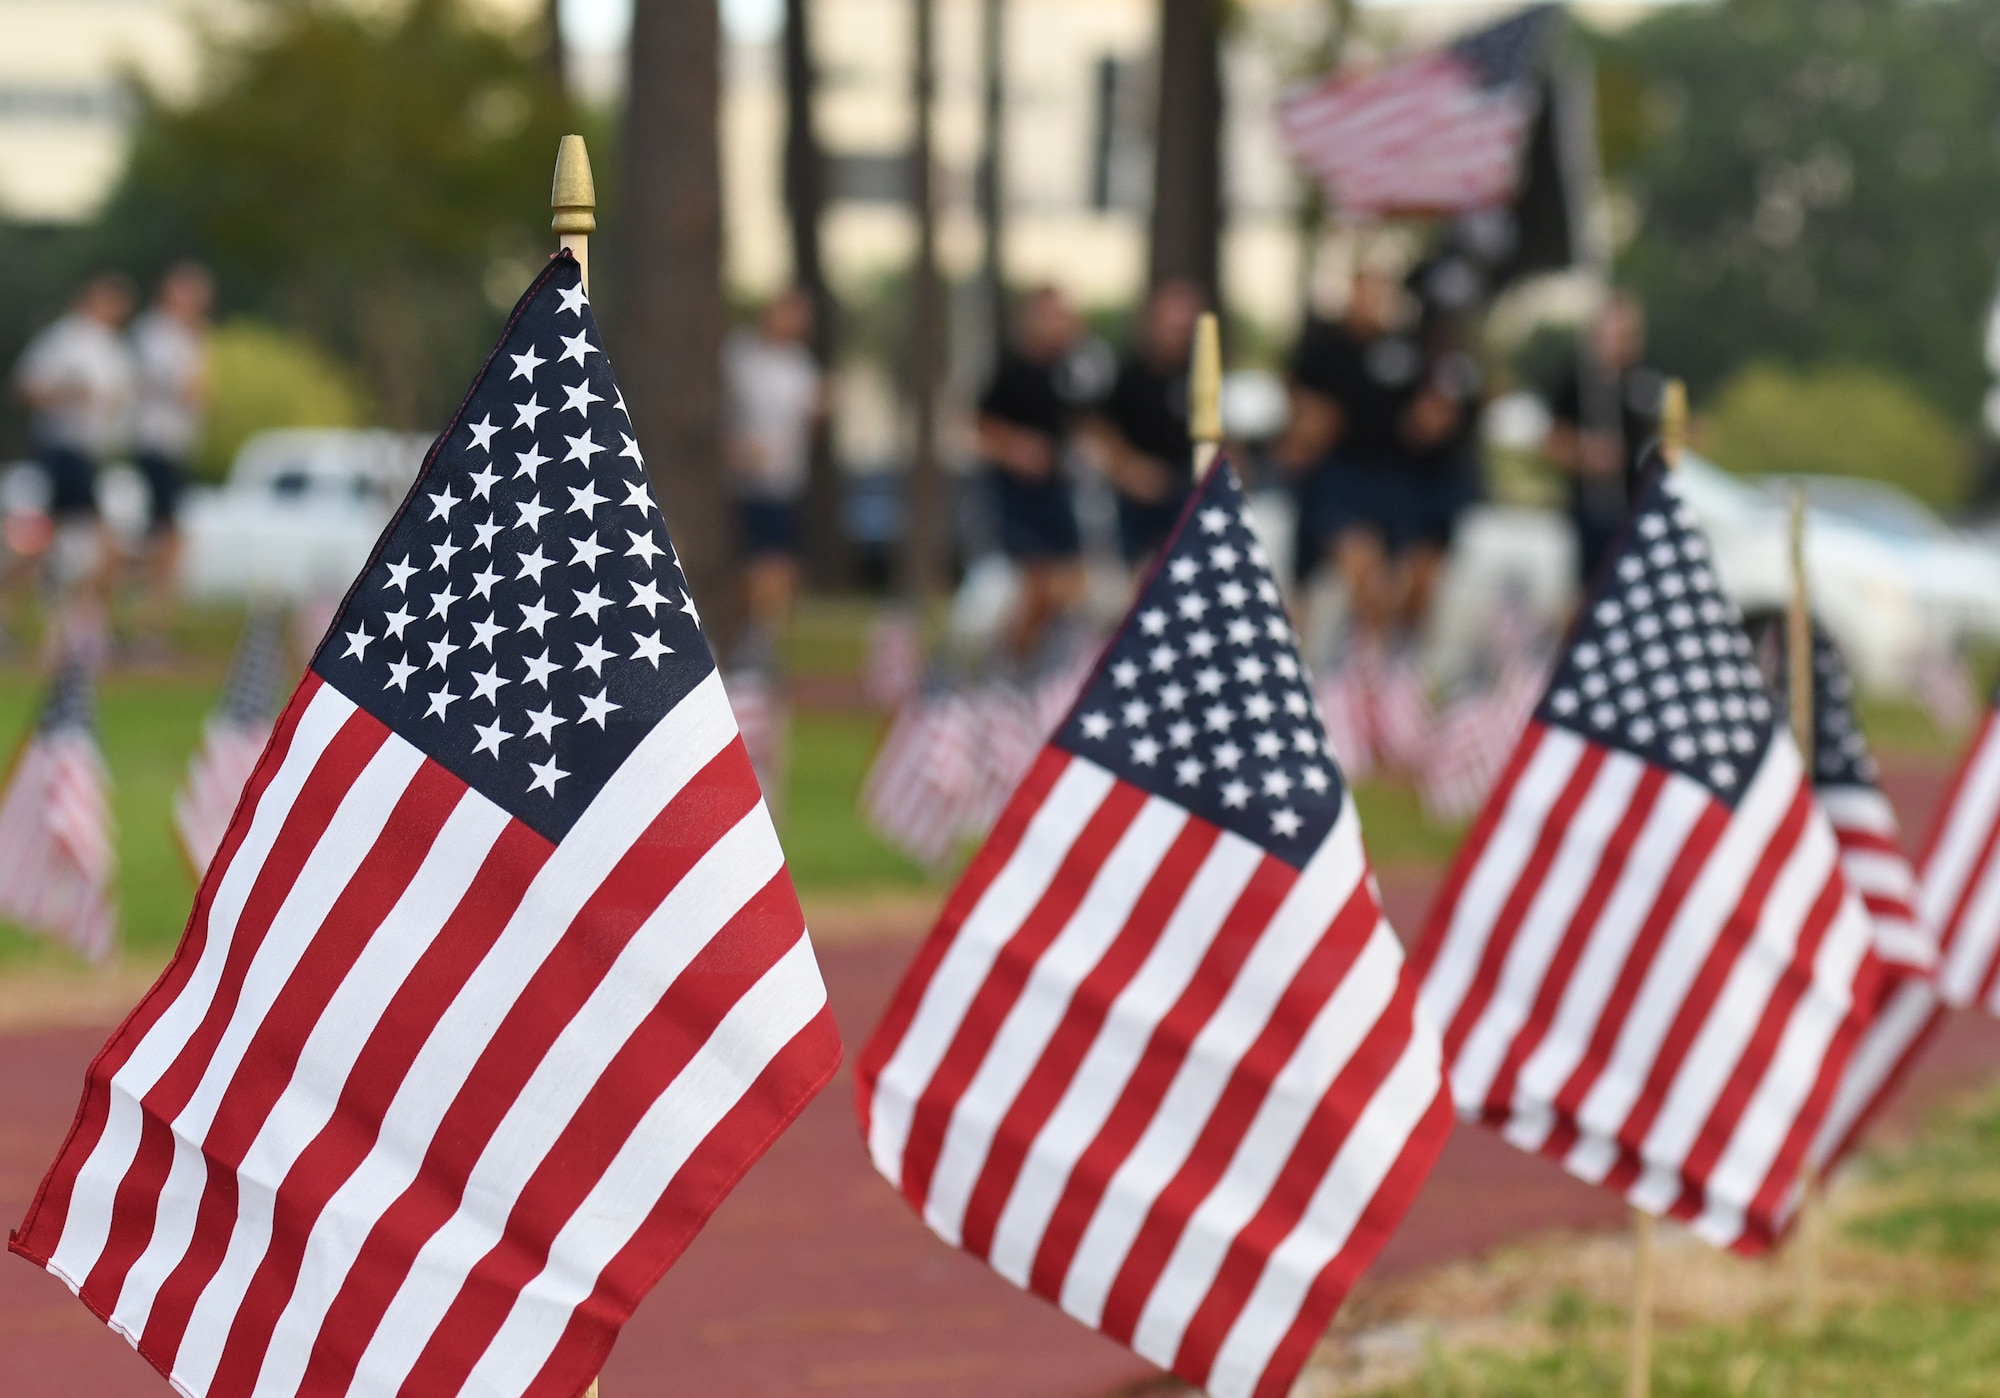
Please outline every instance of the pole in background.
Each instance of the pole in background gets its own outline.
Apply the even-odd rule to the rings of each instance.
[[[552,214],[551,228],[558,238],[559,247],[572,251],[578,261],[585,293],[589,292],[589,270],[588,247],[589,235],[596,229],[594,183],[585,142],[582,136],[570,133],[562,138],[557,156],[551,198]]]
[[[1792,583],[1787,613],[1787,664],[1791,728],[1803,761],[1807,764],[1808,781],[1813,777],[1815,677],[1812,628],[1805,559],[1806,493],[1803,484],[1794,480],[1790,488],[1789,551]],[[1808,1163],[1803,1173],[1796,1245],[1797,1287],[1795,1299],[1795,1324],[1800,1333],[1809,1336],[1819,1331],[1821,1310],[1820,1279],[1824,1224],[1823,1191],[1820,1173]]]
[[[585,141],[579,134],[564,135],[559,145],[551,195],[552,231],[557,235],[559,246],[572,252],[578,261],[584,292],[589,292],[588,238],[596,226],[594,185]],[[593,1379],[582,1398],[599,1398],[599,1382]]]
[[[1634,1276],[1628,1348],[1627,1398],[1651,1398],[1653,1336],[1657,1278],[1656,1219],[1649,1213],[1634,1206],[1632,1212],[1634,1247]],[[1688,421],[1687,395],[1682,380],[1670,379],[1663,388],[1660,418],[1660,451],[1669,469],[1677,465],[1685,447]]]
[[[904,590],[918,618],[942,581],[945,501],[938,438],[937,405],[944,350],[941,328],[942,295],[937,264],[937,225],[934,171],[934,110],[936,82],[935,29],[936,0],[911,0],[913,24],[911,194],[916,231],[909,386],[916,410],[906,520]]]
[[[1222,374],[1218,319],[1214,313],[1202,313],[1196,324],[1189,379],[1189,432],[1194,444],[1193,471],[1197,482],[1204,478],[1218,457],[1222,434],[1220,398]]]

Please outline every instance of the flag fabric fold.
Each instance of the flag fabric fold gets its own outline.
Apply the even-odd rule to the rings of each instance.
[[[1841,1160],[1894,1089],[1943,1016],[1933,980],[1939,956],[1934,935],[1917,908],[1918,881],[1903,848],[1900,824],[1880,786],[1877,767],[1854,711],[1851,674],[1833,637],[1816,620],[1812,628],[1813,662],[1812,781],[1834,832],[1844,877],[1869,914],[1876,957],[1882,969],[1872,1018],[1859,1038],[1809,1152],[1810,1167],[1823,1173]],[[1764,628],[1759,647],[1782,704],[1789,706],[1788,658],[1782,621],[1774,619]]]
[[[1623,541],[1589,596],[1505,776],[1452,867],[1419,951],[1424,1003],[1440,1026],[1457,1111],[1653,1213],[1681,1218],[1708,1241],[1753,1254],[1773,1242],[1793,1208],[1806,1153],[1875,1004],[1878,968],[1868,914],[1842,877],[1840,847],[1758,669],[1738,612],[1721,592],[1704,538],[1656,458]]]
[[[573,256],[561,254],[534,280],[287,704],[200,888],[184,940],[167,973],[90,1067],[76,1124],[10,1247],[51,1270],[187,1395],[481,1393],[573,1398],[597,1371],[624,1320],[741,1174],[835,1070],[839,1044],[784,860],[634,441]]]
[[[93,661],[79,653],[59,657],[33,731],[19,752],[0,795],[0,915],[27,930],[60,942],[95,963],[109,959],[115,950],[117,911],[113,882],[116,859],[110,803],[110,780],[95,735],[95,674]]]
[[[1401,1219],[1451,1126],[1436,1042],[1377,901],[1353,806],[1329,748],[1269,564],[1249,528],[1235,470],[1224,460],[1205,479],[1081,695],[1038,754],[952,896],[858,1063],[858,1104],[872,1161],[942,1238],[1219,1398],[1283,1395],[1343,1296]]]
[[[1939,997],[1948,1007],[2000,1014],[2000,692],[1996,692],[1954,777],[1919,867],[1919,913],[1943,947],[1936,982]]]

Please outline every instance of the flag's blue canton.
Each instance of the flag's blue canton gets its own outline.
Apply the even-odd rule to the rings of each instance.
[[[1852,712],[1852,679],[1835,640],[1816,619],[1812,623],[1814,676],[1813,705],[1813,779],[1818,786],[1878,786],[1879,771]],[[1785,617],[1773,614],[1757,637],[1757,651],[1772,682],[1780,713],[1789,715],[1788,637]]]
[[[94,728],[96,705],[95,674],[92,665],[79,657],[60,660],[53,680],[45,696],[36,726],[39,732],[48,733],[76,729],[88,731]]]
[[[1474,69],[1482,86],[1497,87],[1522,81],[1538,71],[1561,10],[1554,4],[1538,5],[1457,41],[1452,49]]]
[[[444,440],[434,447],[418,482],[314,661],[319,675],[472,787],[551,840],[559,840],[652,726],[714,668],[657,506],[574,259],[564,253],[537,279]]]
[[[1304,866],[1340,814],[1343,788],[1266,555],[1250,529],[1235,471],[1224,461],[1211,471],[1154,574],[1054,742],[1105,767],[1124,780],[1254,842],[1294,866]]]
[[[1728,805],[1739,800],[1771,740],[1774,708],[1737,608],[1721,592],[1707,547],[1667,472],[1655,466],[1642,487],[1624,543],[1583,605],[1570,645],[1535,716],[1541,723],[1571,730],[1592,742],[1624,751],[1701,783]]]

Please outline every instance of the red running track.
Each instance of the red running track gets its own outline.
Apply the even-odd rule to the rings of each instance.
[[[851,1075],[846,1069],[743,1182],[626,1328],[605,1375],[604,1398],[763,1398],[794,1394],[846,1398],[1098,1398],[1144,1382],[1151,1368],[936,1240],[867,1164],[853,1116]],[[1457,1131],[1406,1222],[1376,1266],[1375,1276],[1411,1271],[1550,1229],[1619,1225],[1624,1205],[1480,1130]],[[0,1259],[0,1394],[83,1394],[95,1398],[144,1398],[169,1392],[164,1382],[52,1279],[12,1256]],[[0,1037],[0,1223],[16,1223],[70,1121],[84,1068],[108,1027]],[[1989,1078],[2000,1061],[2000,1022],[1959,1015],[1932,1045],[1895,1110],[1902,1120]],[[910,943],[825,947],[821,960],[850,1055],[872,1026],[910,954]],[[1435,876],[1410,873],[1383,878],[1387,911],[1406,936],[1418,932]],[[1944,773],[1925,769],[1899,773],[1890,790],[1900,810],[1925,821]]]

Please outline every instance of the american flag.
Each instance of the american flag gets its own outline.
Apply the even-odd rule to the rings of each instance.
[[[1283,1394],[1343,1295],[1398,1222],[1450,1130],[1435,1033],[1416,1011],[1414,983],[1377,904],[1355,814],[1313,708],[1308,676],[1228,463],[1210,472],[1077,703],[1040,754],[950,900],[859,1062],[858,1101],[872,1160],[942,1238],[1219,1398]]]
[[[1919,912],[1926,925],[1935,930],[1943,948],[1936,984],[1941,1001],[1952,1008],[1980,1008],[2000,1016],[2000,693],[1996,693],[1956,774],[1926,852],[1919,864]]]
[[[1873,1017],[1857,1043],[1808,1157],[1813,1168],[1822,1172],[1840,1160],[1890,1094],[1942,1016],[1932,979],[1938,960],[1935,939],[1917,912],[1917,880],[1902,846],[1900,823],[1879,785],[1878,769],[1854,713],[1852,677],[1833,637],[1816,621],[1812,629],[1814,679],[1812,729],[1814,786],[1835,833],[1843,876],[1869,912],[1874,934],[1874,951],[1883,968]],[[1786,639],[1783,623],[1773,619],[1759,637],[1759,652],[1784,704],[1789,705]]]
[[[281,695],[280,683],[285,651],[284,618],[277,608],[259,607],[251,612],[233,658],[219,706],[205,726],[202,745],[193,757],[174,802],[174,825],[185,855],[198,876],[205,871],[221,844],[244,789],[269,740]]]
[[[1454,214],[1503,206],[1513,198],[1520,182],[1527,137],[1542,96],[1541,64],[1561,11],[1543,4],[1476,32],[1443,49],[1417,54],[1376,73],[1338,74],[1285,100],[1278,109],[1279,128],[1295,160],[1322,183],[1331,204],[1348,214]]]
[[[762,790],[773,809],[782,810],[790,747],[790,714],[779,676],[767,667],[740,667],[727,676],[726,691],[734,718]]]
[[[1841,876],[1839,846],[1758,669],[1738,612],[1722,595],[1708,552],[1670,474],[1655,465],[1640,492],[1626,539],[1584,606],[1509,770],[1460,853],[1436,904],[1421,955],[1424,1003],[1441,1027],[1457,1109],[1650,1212],[1682,1218],[1710,1242],[1753,1253],[1772,1243],[1792,1205],[1805,1153],[1876,1000],[1870,919]]]
[[[115,864],[109,778],[95,738],[95,674],[91,661],[72,655],[59,660],[32,734],[17,756],[0,797],[0,915],[30,931],[64,943],[92,961],[105,961],[114,951],[117,912],[113,882]]]
[[[354,588],[283,715],[199,894],[186,937],[168,972],[90,1068],[77,1125],[10,1246],[63,1279],[186,1395],[469,1392],[574,1398],[597,1371],[620,1326],[739,1175],[835,1070],[838,1042],[783,858],[654,499],[573,258],[563,253],[537,278]]]

